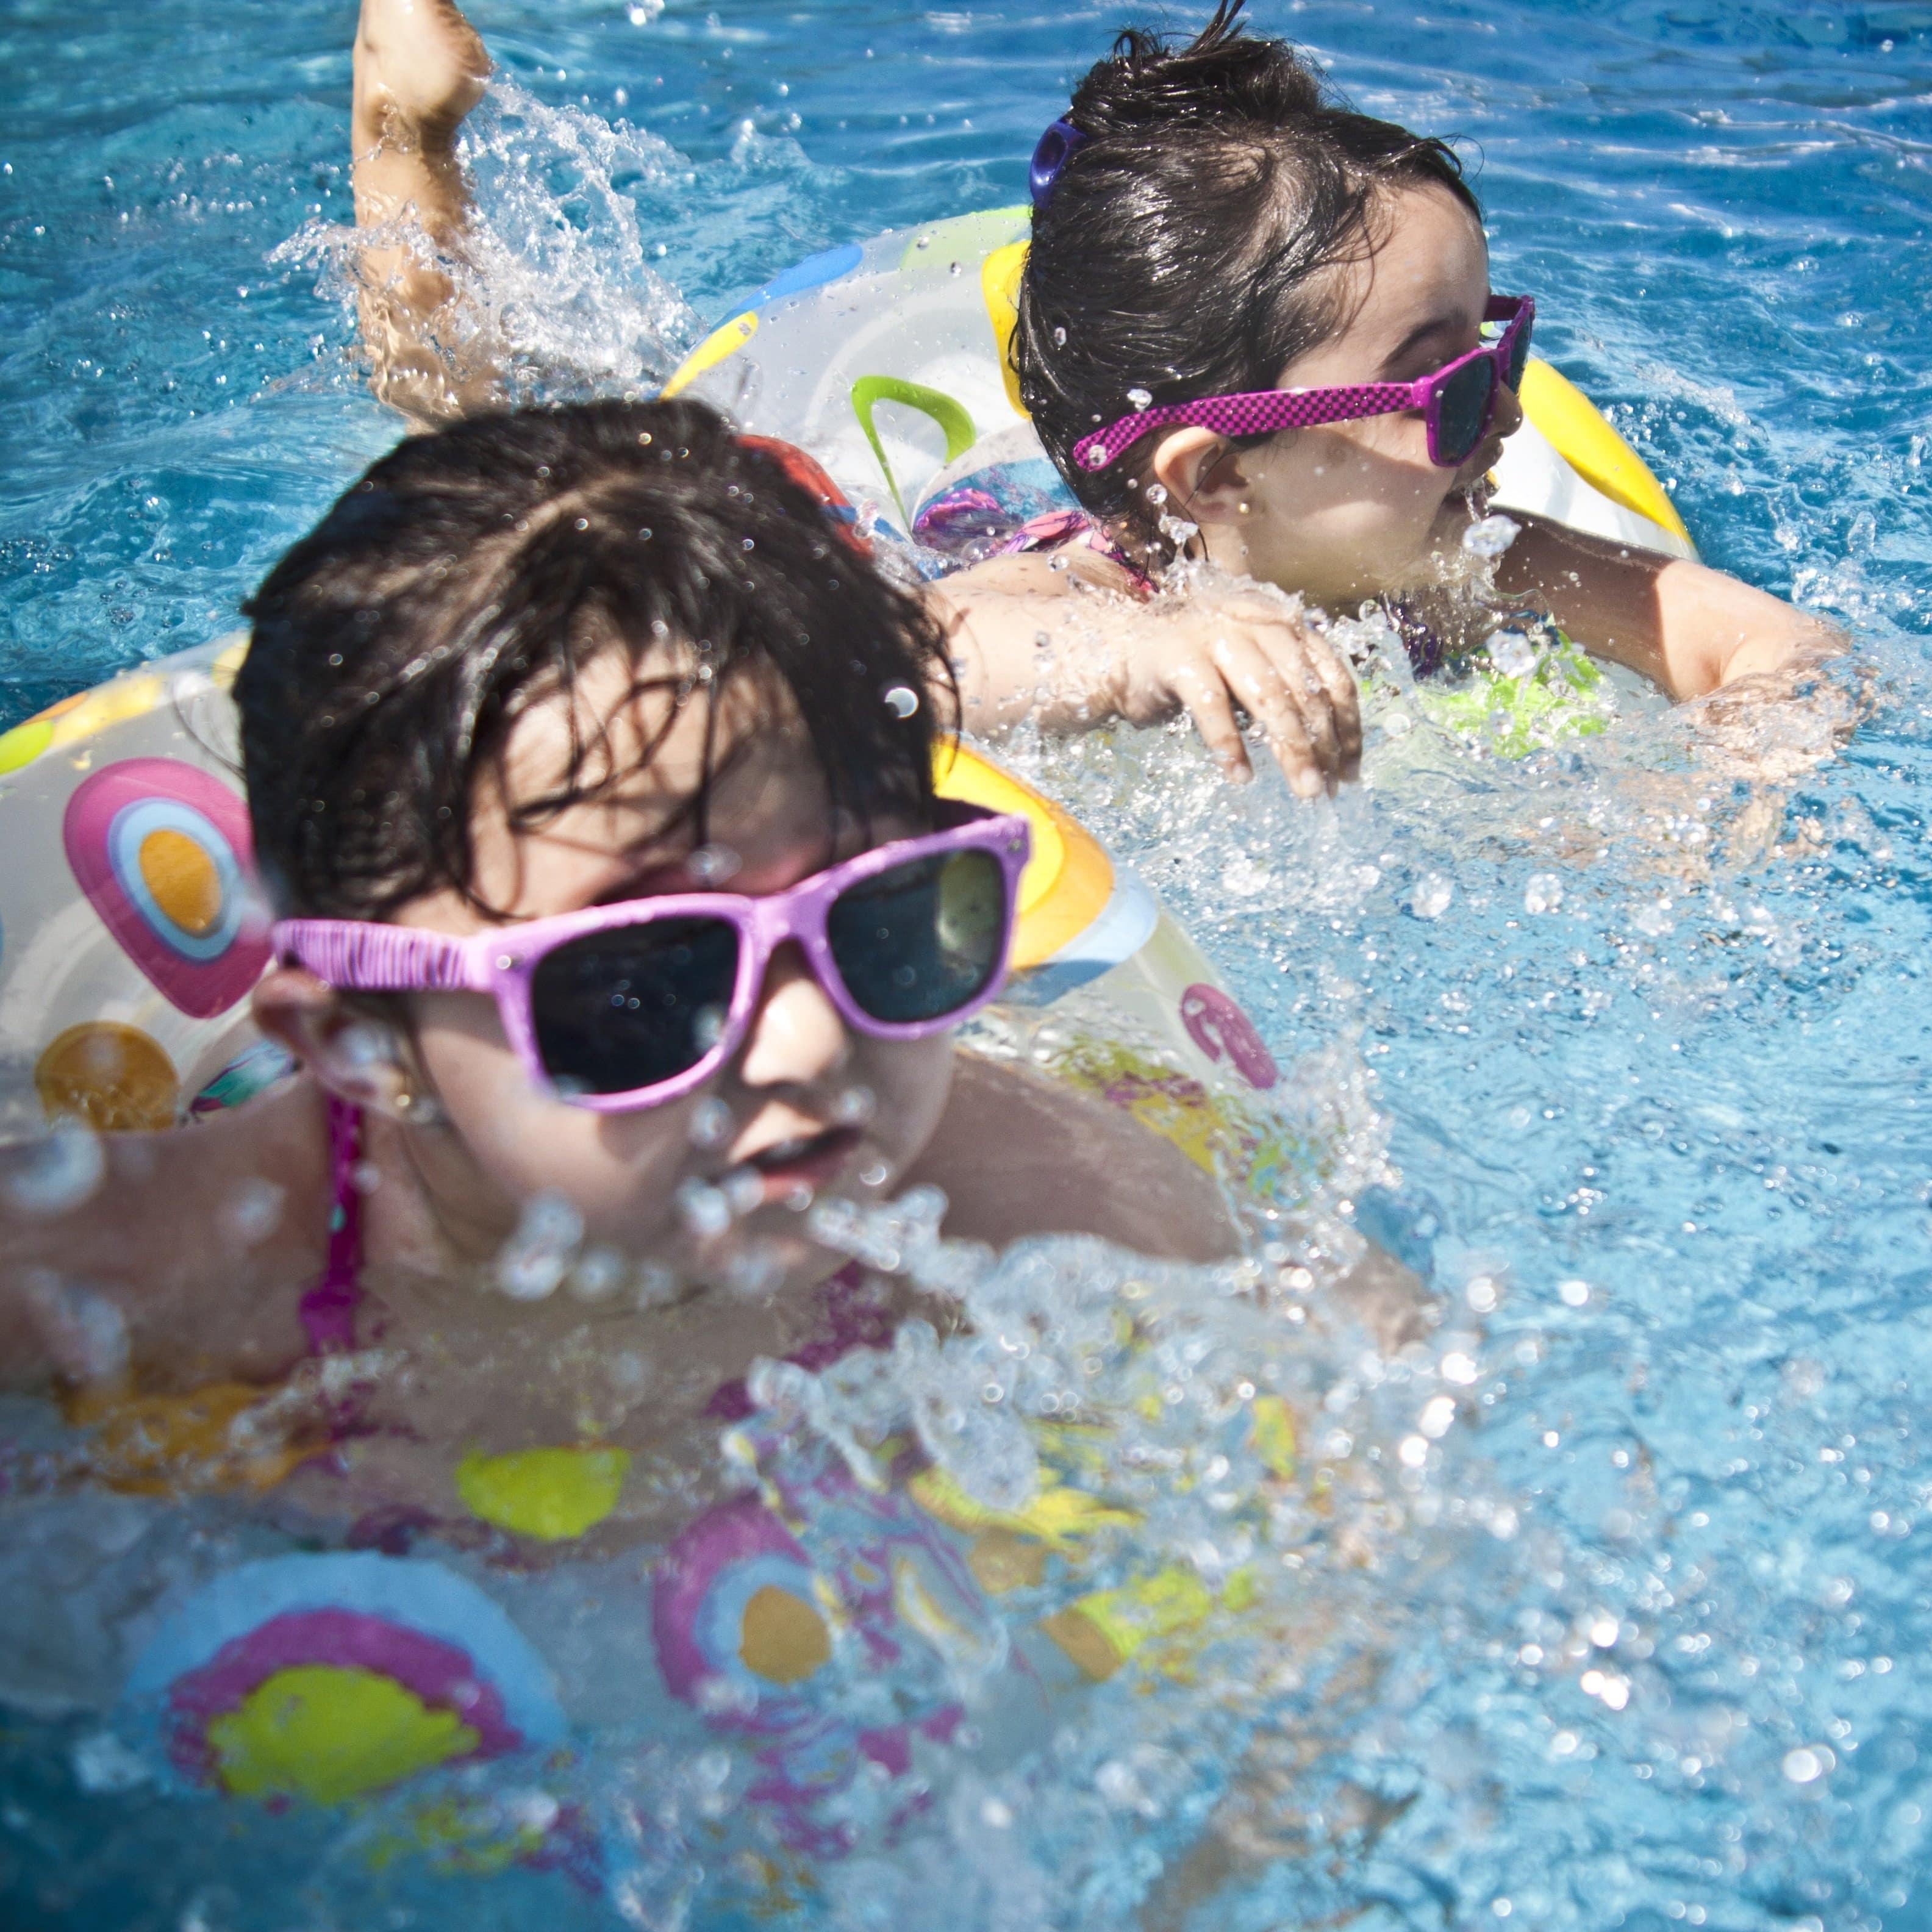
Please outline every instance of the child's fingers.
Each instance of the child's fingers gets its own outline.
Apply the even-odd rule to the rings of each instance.
[[[1312,734],[1324,772],[1342,779],[1358,776],[1361,746],[1359,703],[1354,680],[1340,656],[1325,639],[1306,630],[1298,620],[1258,602],[1244,607],[1256,639],[1290,691]]]
[[[1293,791],[1310,798],[1334,788],[1340,753],[1324,698],[1318,704],[1304,702],[1265,650],[1252,638],[1237,636],[1220,640],[1215,649],[1215,664],[1231,690],[1264,733]]]
[[[1358,776],[1364,744],[1358,685],[1349,664],[1324,638],[1309,637],[1306,661],[1322,682],[1332,706],[1342,760],[1344,777]]]
[[[1297,630],[1286,631],[1279,625],[1270,625],[1252,640],[1252,648],[1281,691],[1281,700],[1290,706],[1312,752],[1316,768],[1332,795],[1341,779],[1354,776],[1345,746],[1342,727],[1327,682],[1310,667],[1310,640]]]
[[[1203,741],[1226,777],[1242,783],[1252,778],[1252,767],[1234,713],[1231,699],[1223,679],[1210,668],[1190,664],[1177,674],[1172,683],[1174,692],[1188,711]]]

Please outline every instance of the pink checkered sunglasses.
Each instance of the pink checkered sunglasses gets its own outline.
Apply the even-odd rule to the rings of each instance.
[[[600,1112],[636,1111],[674,1100],[704,1083],[738,1049],[753,1016],[773,952],[787,940],[799,944],[818,981],[845,1022],[862,1033],[886,1040],[920,1040],[961,1022],[994,998],[1004,978],[1030,836],[1026,820],[949,802],[947,830],[888,843],[764,897],[706,892],[639,898],[460,937],[367,921],[292,920],[274,929],[278,955],[338,987],[370,991],[468,989],[494,995],[508,1040],[532,1080],[574,1104]]]
[[[1456,468],[1474,451],[1493,423],[1500,387],[1518,389],[1529,352],[1534,312],[1532,297],[1492,297],[1485,308],[1485,322],[1504,324],[1501,336],[1414,382],[1231,394],[1148,408],[1114,421],[1076,444],[1072,456],[1078,467],[1097,472],[1153,429],[1183,424],[1204,427],[1229,436],[1261,434],[1416,409],[1424,410],[1430,460],[1438,466]]]

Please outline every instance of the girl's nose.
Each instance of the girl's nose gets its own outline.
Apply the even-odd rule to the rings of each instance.
[[[815,977],[796,941],[779,946],[771,960],[739,1060],[738,1076],[748,1088],[809,1084],[838,1073],[849,1055],[853,1042],[842,1017]]]
[[[1525,413],[1516,392],[1505,383],[1498,385],[1497,401],[1491,433],[1505,439],[1514,434],[1525,420]]]

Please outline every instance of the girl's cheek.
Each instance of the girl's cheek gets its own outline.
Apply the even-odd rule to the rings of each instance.
[[[917,1157],[936,1130],[949,1096],[954,1064],[952,1036],[949,1034],[920,1042],[868,1041],[866,1052],[854,1058],[856,1081],[850,1105],[870,1113],[867,1136],[902,1168]]]
[[[603,1214],[650,1190],[640,1184],[645,1176],[666,1174],[655,1191],[668,1192],[690,1146],[689,1124],[679,1106],[609,1115],[567,1104],[534,1085],[506,1042],[425,1030],[419,1047],[446,1121],[488,1183],[514,1202],[547,1190],[560,1192],[590,1214]]]

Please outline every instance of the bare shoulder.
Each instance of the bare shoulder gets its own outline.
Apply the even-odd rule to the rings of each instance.
[[[1238,1252],[1241,1241],[1214,1181],[1176,1148],[1118,1108],[1022,1070],[962,1052],[948,1108],[932,1141],[908,1179],[940,1186],[950,1200],[947,1233],[999,1246],[1034,1233],[1077,1233],[1095,1234],[1148,1256],[1191,1261],[1215,1260]]]
[[[267,1373],[300,1342],[295,1311],[266,1292],[312,1273],[322,1250],[327,1167],[326,1123],[320,1093],[300,1078],[234,1112],[162,1134],[68,1135],[0,1148],[0,1385],[33,1384],[56,1374],[76,1378],[86,1364],[72,1358],[93,1330],[112,1329],[136,1366],[151,1365],[160,1377]]]

